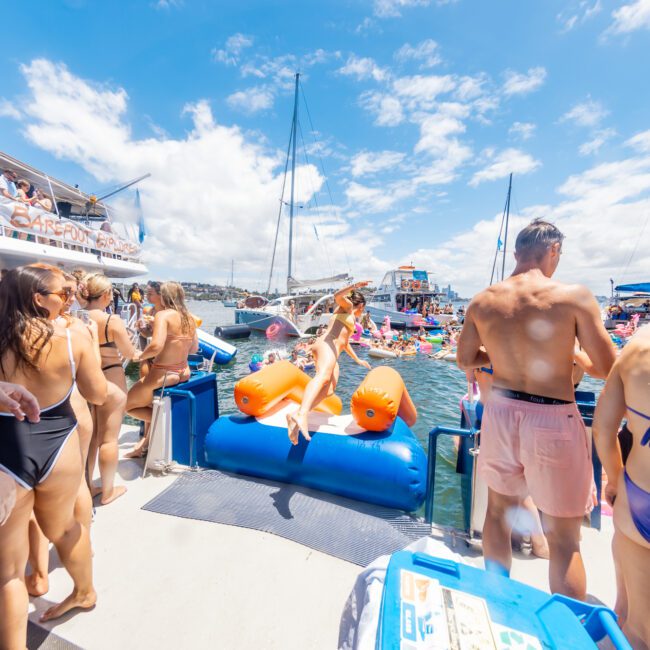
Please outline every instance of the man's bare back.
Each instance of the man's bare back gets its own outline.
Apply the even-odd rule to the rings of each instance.
[[[592,374],[605,376],[614,359],[614,350],[600,319],[600,311],[592,294],[583,286],[562,284],[547,277],[537,268],[517,274],[479,293],[469,306],[459,344],[459,365],[464,368],[481,366],[487,359],[475,354],[478,346],[483,344],[494,370],[494,385],[501,387],[568,401],[573,401],[572,376],[576,338],[594,364],[589,369]]]

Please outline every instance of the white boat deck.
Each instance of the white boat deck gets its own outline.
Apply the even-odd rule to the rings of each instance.
[[[107,507],[98,507],[91,533],[94,553],[94,579],[99,601],[92,611],[72,614],[42,626],[82,648],[96,650],[122,648],[227,648],[233,650],[260,649],[336,649],[341,612],[361,568],[282,538],[253,530],[162,515],[141,510],[142,506],[174,481],[176,475],[141,477],[142,461],[121,460],[119,470],[121,481],[129,487],[126,495]],[[583,528],[583,552],[587,569],[589,593],[609,606],[614,606],[615,584],[610,548],[612,532],[611,518],[603,517],[603,532]],[[31,599],[30,620],[37,623],[39,614],[69,593],[72,582],[51,550],[50,592],[43,597]],[[517,554],[512,577],[547,590],[547,561]],[[138,437],[133,427],[124,427],[120,441],[124,452]],[[453,551],[477,556],[460,540]]]

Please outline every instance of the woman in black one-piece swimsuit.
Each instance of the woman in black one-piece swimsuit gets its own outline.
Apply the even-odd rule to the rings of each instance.
[[[0,409],[0,468],[16,482],[16,504],[7,521],[0,528],[0,647],[26,647],[28,599],[24,578],[28,549],[28,522],[33,511],[46,537],[54,543],[61,561],[73,579],[74,589],[69,598],[45,611],[42,621],[57,617],[72,609],[93,607],[96,597],[92,582],[91,552],[88,531],[75,520],[73,510],[82,475],[82,467],[76,419],[70,403],[70,395],[76,382],[84,398],[93,403],[102,403],[106,395],[106,383],[90,343],[80,338],[73,340],[69,331],[53,323],[69,293],[64,287],[64,276],[57,268],[20,267],[8,272],[0,285],[0,379],[21,384],[31,391],[42,406],[39,423],[21,421],[4,409]]]

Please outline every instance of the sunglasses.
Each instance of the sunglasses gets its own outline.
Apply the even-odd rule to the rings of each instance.
[[[63,301],[67,301],[72,295],[74,291],[70,288],[66,287],[59,291],[50,291],[38,292],[42,295],[55,295],[59,297]]]

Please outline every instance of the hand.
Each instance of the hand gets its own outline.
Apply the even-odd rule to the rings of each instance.
[[[22,421],[27,417],[29,421],[35,423],[40,421],[40,407],[35,397],[27,389],[20,385],[4,382],[0,382],[0,404],[8,409],[18,420]]]
[[[617,486],[614,482],[608,482],[606,486],[604,495],[607,503],[612,507],[613,507],[616,500],[617,494]]]
[[[361,288],[369,285],[370,283],[370,281],[361,281],[356,283],[352,286],[355,288]]]
[[[372,369],[368,361],[364,360],[359,360],[359,365],[363,366],[364,367],[368,370]]]
[[[131,360],[136,363],[139,363],[141,360],[141,356],[142,352],[138,350],[134,355]]]
[[[1,471],[0,472],[0,526],[4,524],[9,517],[16,501],[16,490],[15,481],[7,474]]]

